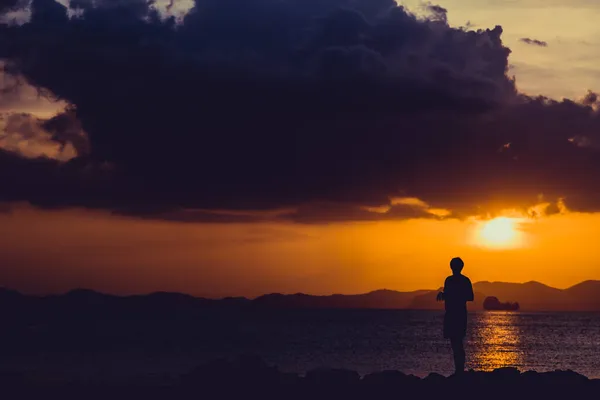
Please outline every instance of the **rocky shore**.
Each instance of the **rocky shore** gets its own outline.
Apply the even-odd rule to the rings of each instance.
[[[93,381],[63,381],[29,374],[0,372],[0,383],[6,399],[103,399],[112,400],[129,399],[352,399],[482,399],[486,398],[519,399],[538,399],[559,398],[563,399],[596,398],[600,395],[600,380],[591,379],[572,371],[536,372],[532,371],[522,372],[513,368],[502,368],[489,372],[467,371],[463,375],[447,377],[434,373],[422,378],[396,371],[375,372],[361,377],[356,371],[337,369],[318,369],[307,372],[304,376],[283,372],[255,357],[241,357],[232,361],[218,360],[202,365],[182,376],[146,376],[121,382],[103,382],[100,377]]]

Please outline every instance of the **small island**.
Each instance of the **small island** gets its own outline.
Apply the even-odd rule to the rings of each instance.
[[[498,298],[493,296],[490,296],[485,298],[483,305],[484,310],[495,311],[515,311],[519,310],[519,302],[512,303],[508,302],[502,303]]]

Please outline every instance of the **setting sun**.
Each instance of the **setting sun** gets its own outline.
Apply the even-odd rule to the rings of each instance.
[[[513,247],[518,244],[518,231],[516,228],[517,221],[513,218],[503,217],[498,217],[483,224],[478,234],[480,243],[490,247]]]

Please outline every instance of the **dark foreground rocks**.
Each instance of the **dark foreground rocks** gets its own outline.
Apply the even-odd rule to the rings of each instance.
[[[572,371],[558,371],[541,373],[530,371],[522,373],[515,368],[503,368],[490,372],[469,371],[459,376],[445,377],[434,372],[423,379],[397,371],[381,371],[361,377],[356,372],[342,369],[319,369],[310,371],[304,376],[282,372],[254,357],[242,357],[233,361],[218,360],[201,366],[182,376],[147,376],[120,382],[96,380],[92,381],[63,381],[25,374],[0,373],[0,394],[3,399],[104,399],[108,400],[185,399],[328,399],[375,399],[502,399],[506,400],[525,399],[600,399],[600,380],[593,380]]]

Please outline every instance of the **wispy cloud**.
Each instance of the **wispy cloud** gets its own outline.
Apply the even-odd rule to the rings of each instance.
[[[520,41],[527,44],[542,47],[546,47],[548,46],[548,42],[530,38],[521,38]]]

